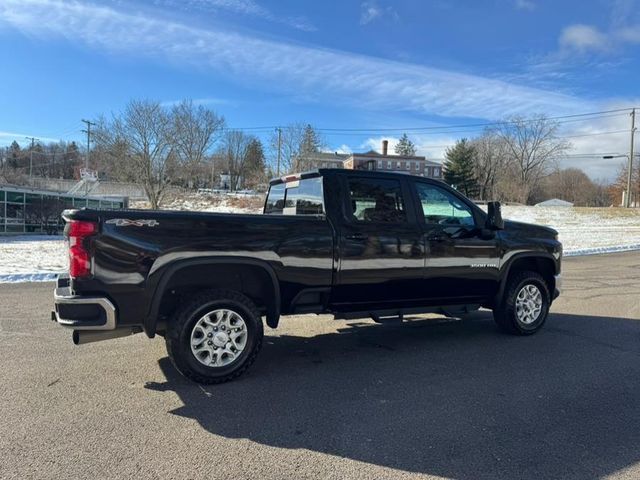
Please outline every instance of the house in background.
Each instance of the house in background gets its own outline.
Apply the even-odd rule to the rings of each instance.
[[[296,160],[296,165],[295,169],[298,171],[307,171],[319,168],[344,168],[344,161],[351,155],[347,154],[322,152],[315,152],[300,156]]]
[[[342,154],[336,153],[314,153],[298,158],[299,170],[311,170],[317,168],[340,168],[364,170],[397,172],[438,179],[443,179],[442,164],[427,159],[423,156],[407,156],[388,154],[388,140],[383,140],[382,145],[382,154],[372,150],[365,153]]]

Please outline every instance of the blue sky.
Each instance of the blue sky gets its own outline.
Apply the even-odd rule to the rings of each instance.
[[[0,145],[15,139],[26,145],[25,135],[45,139],[82,139],[80,119],[120,110],[130,98],[149,98],[169,103],[186,97],[207,104],[226,117],[229,127],[272,126],[304,121],[325,129],[363,129],[358,133],[324,131],[328,150],[359,151],[378,146],[382,137],[393,140],[401,134],[393,129],[474,124],[501,119],[510,115],[538,113],[559,116],[640,106],[638,89],[640,41],[640,3],[633,0],[606,1],[480,0],[319,1],[269,0],[174,0],[78,2],[54,0],[0,0]],[[573,145],[572,154],[626,152],[628,148],[628,111],[563,124],[563,133]],[[438,159],[446,146],[463,136],[472,137],[480,128],[447,128],[411,133],[421,153]],[[618,166],[594,158],[574,156],[562,163],[581,166],[593,177],[611,177]]]

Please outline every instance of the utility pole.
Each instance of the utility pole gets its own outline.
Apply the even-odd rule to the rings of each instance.
[[[627,187],[627,192],[625,204],[625,208],[630,208],[631,204],[631,192],[632,174],[634,151],[634,147],[635,123],[635,108],[633,108],[631,112],[631,127],[630,146],[630,150],[628,166]]]
[[[277,163],[277,175],[275,176],[279,177],[280,175],[281,154],[281,137],[282,131],[280,127],[277,127],[276,130],[278,134],[278,142]]]
[[[81,121],[87,124],[87,129],[81,131],[87,134],[87,153],[85,159],[85,170],[89,168],[90,146],[91,126],[96,126],[96,123],[94,123],[88,120],[82,119]]]
[[[215,188],[215,158],[213,155],[211,158],[212,165],[211,168],[211,192],[213,195],[213,191]]]
[[[32,137],[24,137],[31,140],[30,158],[29,173],[29,177],[32,178],[33,157],[34,146],[36,138]]]

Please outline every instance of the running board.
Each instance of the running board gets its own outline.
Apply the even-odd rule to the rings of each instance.
[[[478,304],[471,304],[467,305],[445,306],[435,306],[394,309],[369,310],[349,312],[333,312],[334,320],[350,320],[370,318],[377,323],[384,323],[403,322],[406,316],[432,313],[444,315],[449,317],[471,312],[476,310],[481,306]]]
[[[374,322],[379,324],[390,323],[399,323],[403,322],[404,318],[404,313],[401,311],[394,315],[380,315],[376,313],[371,313],[370,317]]]

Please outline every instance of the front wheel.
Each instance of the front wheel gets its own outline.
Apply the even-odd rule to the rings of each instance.
[[[516,272],[508,281],[503,296],[498,306],[493,311],[494,319],[500,328],[508,333],[518,335],[529,335],[538,331],[544,324],[548,315],[550,304],[550,297],[548,287],[542,276],[532,271]]]
[[[255,360],[262,345],[263,329],[261,317],[252,301],[238,292],[226,290],[213,290],[198,294],[188,299],[178,311],[177,316],[170,322],[165,339],[168,353],[175,367],[185,376],[199,383],[208,384],[222,383],[234,379],[246,371]]]

